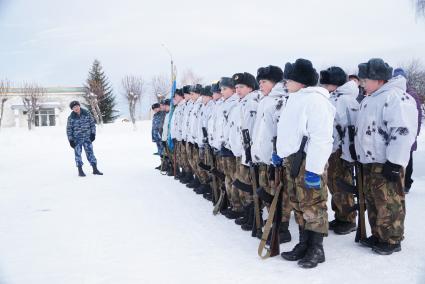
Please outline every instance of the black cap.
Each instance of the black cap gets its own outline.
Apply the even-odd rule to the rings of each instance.
[[[182,89],[176,89],[174,94],[174,98],[175,96],[179,96],[183,97],[184,95]]]
[[[334,66],[332,66],[325,70],[320,71],[320,84],[331,85],[341,86],[345,84],[347,81],[347,75],[342,68]]]
[[[212,97],[211,86],[208,85],[204,87],[201,92],[201,96],[205,96]]]
[[[228,77],[222,77],[219,82],[219,87],[222,88],[222,87],[235,88],[235,85],[233,79]]]
[[[267,80],[271,81],[275,83],[282,81],[283,77],[283,72],[281,68],[277,66],[270,65],[266,67],[260,67],[257,71],[257,75],[256,79],[259,83],[260,80]]]
[[[300,58],[295,61],[295,63],[286,63],[283,75],[284,79],[290,80],[306,85],[307,87],[314,86],[318,83],[319,76],[315,69],[314,69],[312,64],[310,60]]]
[[[183,94],[190,94],[190,85],[185,85],[182,89]]]
[[[154,103],[151,108],[153,109],[151,110],[158,108],[160,108],[160,104],[158,103]]]
[[[253,89],[253,90],[257,90],[259,87],[255,77],[251,74],[246,72],[242,73],[237,73],[232,76],[232,78],[235,84],[236,85],[240,84],[245,85]]]
[[[391,79],[392,78],[392,74],[393,68],[383,61],[383,59],[377,58],[372,58],[374,59],[370,59],[367,63],[362,63],[358,65],[359,71],[358,76],[363,79],[379,80],[383,80],[386,81]]]
[[[192,85],[190,88],[190,92],[197,93],[197,94],[201,94],[202,89],[202,85],[198,84],[194,84],[196,85]]]
[[[80,106],[80,105],[79,101],[72,101],[69,106],[72,110],[73,108],[73,107],[77,105]]]
[[[215,83],[214,82],[211,86],[211,92],[214,93],[221,93],[219,82]]]

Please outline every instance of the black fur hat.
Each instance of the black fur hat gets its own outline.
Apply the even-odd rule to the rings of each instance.
[[[257,71],[257,75],[256,79],[259,83],[260,80],[267,80],[271,81],[275,83],[279,82],[283,80],[283,72],[281,68],[277,66],[270,65],[266,67],[260,67]]]
[[[358,76],[363,79],[379,80],[383,80],[386,81],[391,79],[392,78],[392,74],[393,68],[383,61],[383,59],[377,58],[372,58],[374,59],[370,59],[367,63],[362,63],[358,65],[359,71],[359,72]]]
[[[198,84],[194,84],[196,85],[192,85],[190,88],[190,92],[191,92],[195,93],[200,94],[203,88],[202,89],[202,85]]]
[[[176,89],[174,94],[174,98],[176,96],[182,96],[183,98],[184,95],[182,89]]]
[[[231,88],[235,88],[235,84],[232,78],[227,77],[223,77],[220,79],[219,86],[220,88],[225,87]]]
[[[347,75],[342,68],[334,66],[332,66],[325,70],[320,71],[320,84],[324,84],[340,86],[344,85],[347,81]]]
[[[170,103],[170,99],[166,99],[162,101],[163,106],[164,105],[168,105],[169,107]]]
[[[222,92],[220,90],[220,86],[218,81],[217,83],[213,83],[211,86],[211,92],[214,93],[218,93]]]
[[[77,105],[80,106],[80,105],[79,101],[72,101],[69,106],[71,110],[72,108],[73,110],[73,107]]]
[[[182,90],[183,94],[190,94],[190,90],[191,86],[190,85],[187,85],[183,86]]]
[[[315,69],[313,67],[311,61],[304,59],[300,58],[295,61],[295,63],[286,63],[284,71],[284,78],[288,80],[292,80],[305,85],[308,87],[317,85],[318,80],[319,76]]]
[[[151,106],[152,110],[153,110],[157,108],[160,108],[160,104],[159,103],[155,103]]]
[[[201,92],[201,96],[205,96],[212,97],[211,87],[212,86],[208,85],[204,87]]]
[[[246,72],[242,73],[237,73],[232,76],[233,82],[234,80],[235,85],[242,84],[247,86],[253,89],[253,90],[257,90],[259,87],[255,77],[251,74]]]

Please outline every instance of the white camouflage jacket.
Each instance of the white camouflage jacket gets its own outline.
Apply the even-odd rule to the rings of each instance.
[[[299,150],[303,136],[307,136],[308,139],[304,151],[306,154],[306,170],[321,175],[324,173],[325,167],[332,151],[333,139],[332,135],[333,129],[333,123],[335,115],[335,107],[329,102],[329,92],[325,89],[321,87],[306,87],[294,93],[290,93],[285,107],[281,113],[277,128],[277,152],[280,157],[285,158],[295,153]]]
[[[287,94],[282,83],[277,83],[268,95],[261,98],[257,109],[257,117],[253,129],[251,137],[252,142],[251,149],[251,155],[254,163],[264,163],[270,166],[271,162],[271,158],[273,150],[273,139],[277,134],[277,126],[282,108],[284,108],[287,100]]]
[[[226,147],[226,142],[229,136],[229,125],[228,127],[230,113],[238,103],[240,97],[236,94],[233,94],[232,96],[223,101],[218,110],[217,120],[216,125],[217,132],[216,133],[216,137],[213,139],[218,141],[216,141],[218,149],[219,151],[222,147]]]
[[[246,158],[245,151],[243,145],[243,141],[242,130],[247,129],[252,137],[252,132],[256,118],[257,110],[260,94],[258,91],[253,91],[245,96],[244,98],[239,100],[239,103],[234,107],[229,116],[228,123],[228,138],[225,142],[225,147],[231,150],[236,157],[242,157],[242,164],[245,164]]]
[[[171,121],[170,134],[172,139],[177,139],[175,140],[180,141],[182,140],[183,122],[184,111],[186,104],[186,102],[187,101],[183,100],[179,102],[179,104],[175,107]]]
[[[194,105],[194,101],[193,103],[190,99],[188,102],[187,100],[184,110],[182,122],[182,140],[187,142],[188,140],[188,135],[190,131],[189,120],[190,114]]]
[[[194,103],[191,111],[189,115],[189,124],[187,137],[187,142],[193,143],[194,145],[197,141],[198,131],[198,125],[200,121],[199,118],[200,118],[201,108],[203,104],[202,103],[202,97],[200,96]]]
[[[364,98],[361,104],[357,120],[356,127],[355,145],[358,159],[361,163],[385,163],[387,160],[395,164],[406,167],[410,157],[410,151],[416,137],[418,124],[417,119],[418,115],[415,100],[406,93],[406,79],[401,76],[397,76],[389,81],[375,92]]]
[[[210,120],[209,118],[208,123],[208,139],[209,145],[213,148],[217,150],[219,150],[220,146],[218,136],[219,138],[219,133],[218,135],[219,130],[217,126],[218,124],[218,119],[220,115],[221,104],[225,101],[221,97],[218,101],[214,101],[214,105],[212,107]]]
[[[349,81],[341,86],[331,93],[330,102],[334,105],[336,112],[334,121],[333,138],[334,139],[332,153],[336,152],[341,146],[342,152],[341,158],[349,162],[353,162],[349,149],[349,140],[348,129],[347,129],[349,125],[355,126],[356,121],[359,108],[359,104],[356,99],[359,93],[358,85],[353,81]],[[342,133],[338,133],[337,126],[339,125]]]
[[[195,142],[199,147],[203,147],[204,145],[203,139],[204,137],[202,129],[203,128],[205,127],[208,133],[208,124],[210,119],[212,115],[212,111],[214,106],[215,105],[213,100],[211,100],[206,104],[202,104],[200,111],[200,113],[197,126],[197,138]],[[208,134],[207,136],[208,139]]]

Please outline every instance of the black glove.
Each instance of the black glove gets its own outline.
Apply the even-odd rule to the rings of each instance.
[[[355,145],[354,144],[350,144],[349,146],[349,150],[351,158],[355,161],[357,160],[357,154],[355,149]]]
[[[383,175],[388,181],[393,182],[397,182],[400,178],[400,172],[402,167],[400,165],[394,164],[389,161],[385,161],[387,162],[384,164],[382,173]]]
[[[92,143],[95,139],[95,137],[96,135],[92,133],[91,135],[90,133],[90,140]]]
[[[71,147],[74,148],[75,148],[76,145],[74,141],[72,140],[69,141]]]

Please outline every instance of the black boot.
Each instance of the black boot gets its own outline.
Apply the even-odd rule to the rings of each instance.
[[[174,168],[172,164],[170,162],[168,165],[167,172],[167,176],[174,176]]]
[[[373,246],[372,250],[377,253],[381,255],[389,255],[393,253],[393,252],[397,252],[401,251],[401,247],[400,243],[396,244],[392,244],[385,242],[379,242],[374,246]]]
[[[176,167],[176,175],[174,177],[175,180],[179,180],[181,176],[180,168],[177,166]]]
[[[196,177],[191,181],[193,182],[189,182],[188,184],[185,185],[189,188],[196,188],[200,186],[201,185],[199,180],[198,177],[194,176]]]
[[[244,213],[242,217],[238,218],[235,220],[235,224],[239,225],[243,225],[247,223],[250,216],[249,217],[250,213],[250,205],[249,205],[245,207],[244,208]]]
[[[161,165],[158,166],[154,168],[157,170],[161,170]]]
[[[309,231],[309,239],[307,252],[304,257],[300,260],[298,261],[298,265],[303,268],[312,268],[316,267],[318,263],[323,263],[325,260],[325,256],[323,246],[323,235],[324,234],[311,231]]]
[[[281,253],[281,257],[289,261],[294,261],[302,259],[305,255],[307,251],[308,245],[309,235],[310,231],[303,230],[300,226],[299,231],[299,243],[290,251]]]
[[[279,240],[280,244],[288,242],[292,241],[291,240],[291,234],[289,230],[289,221],[287,222],[283,222],[280,224],[279,231]]]
[[[334,229],[335,234],[341,235],[345,235],[350,233],[354,231],[356,231],[356,223],[346,222],[339,222]]]
[[[187,172],[185,176],[185,178],[184,176],[181,180],[181,183],[186,184],[192,182],[193,178],[193,174],[191,172]]]
[[[329,222],[329,230],[334,230],[335,228],[336,227],[340,224],[340,223],[341,222],[336,219],[335,219]]]
[[[194,188],[194,192],[197,194],[204,194],[208,189],[208,185],[206,184],[200,184],[198,187]]]
[[[237,211],[229,210],[231,211],[226,211],[228,212],[224,215],[229,219],[236,219],[243,216],[243,211]]]
[[[97,169],[97,165],[95,164],[92,165],[93,170],[93,174],[96,175],[102,175],[104,174]]]
[[[361,240],[359,241],[361,245],[362,245],[369,248],[373,248],[379,241],[378,237],[377,237],[373,235],[371,235],[371,236],[363,240]]]
[[[82,168],[82,166],[78,166],[78,175],[81,177],[87,176],[86,175],[84,172]]]

